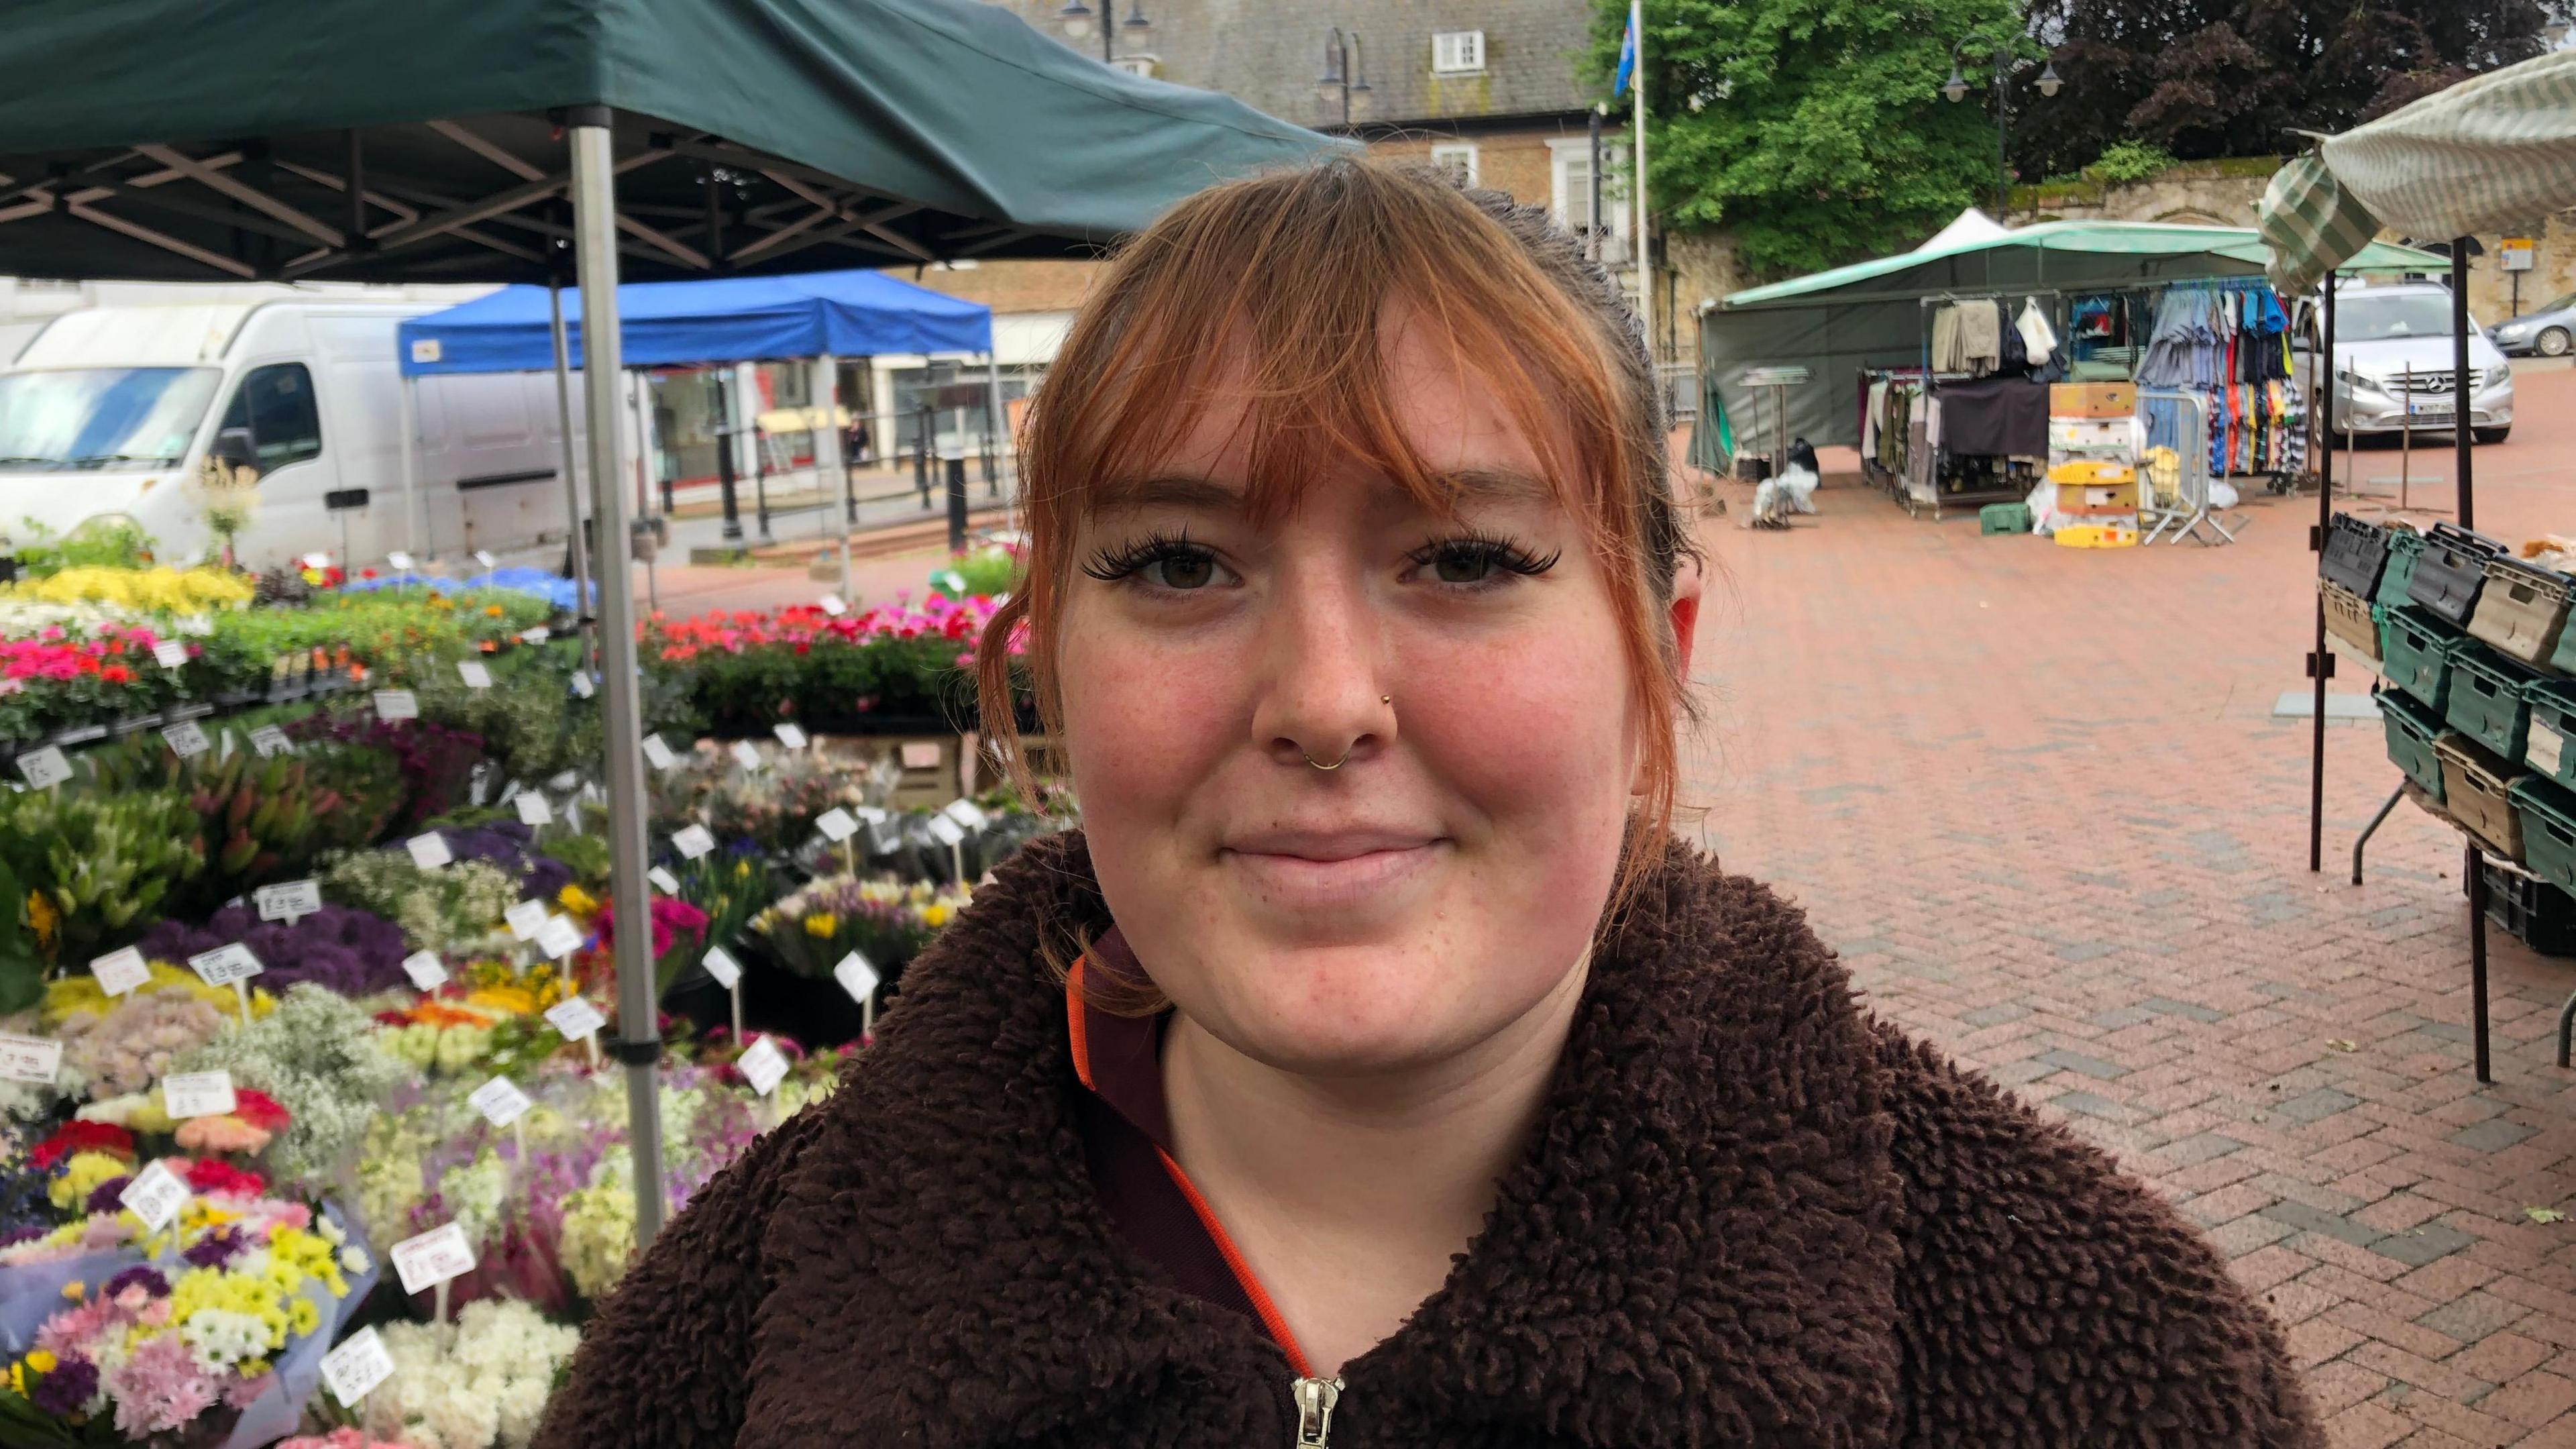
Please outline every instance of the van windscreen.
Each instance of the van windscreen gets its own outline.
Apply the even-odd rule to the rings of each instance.
[[[106,468],[120,465],[167,466],[184,458],[221,380],[216,369],[156,367],[42,370],[0,374],[0,471],[45,471]]]

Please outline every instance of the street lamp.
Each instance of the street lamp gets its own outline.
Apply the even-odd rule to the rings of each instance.
[[[1325,47],[1325,71],[1316,81],[1319,97],[1329,104],[1338,92],[1342,127],[1348,129],[1352,119],[1352,98],[1355,94],[1364,97],[1372,90],[1364,78],[1362,40],[1358,32],[1331,27]]]
[[[1108,64],[1115,64],[1116,30],[1123,29],[1132,44],[1141,44],[1150,37],[1151,23],[1141,12],[1141,0],[1131,0],[1128,15],[1114,27],[1110,22],[1115,10],[1115,0],[1102,0],[1098,27],[1102,44],[1102,60]],[[1068,0],[1057,13],[1060,26],[1069,39],[1079,41],[1088,39],[1094,27],[1094,10],[1083,0]]]
[[[1979,32],[1971,32],[1952,46],[1953,69],[1939,90],[1952,103],[1963,101],[1971,87],[1962,70],[1962,62],[1972,42],[1989,42],[1997,123],[1998,147],[1998,174],[1995,213],[1998,221],[2008,214],[2011,176],[2008,156],[2010,113],[2008,83],[2016,64],[2010,41],[1994,41]],[[2043,97],[2054,97],[2065,84],[2050,60],[2032,83]]]

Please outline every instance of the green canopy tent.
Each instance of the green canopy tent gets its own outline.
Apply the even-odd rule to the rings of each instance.
[[[2135,222],[2049,222],[1994,236],[1975,236],[1730,294],[1699,321],[1703,387],[1722,399],[1735,418],[1754,417],[1761,402],[1736,380],[1748,366],[1804,365],[1815,380],[1788,391],[1789,430],[1817,445],[1858,443],[1858,377],[1863,367],[1916,365],[1922,358],[1928,296],[2051,289],[2067,292],[2261,273],[2267,253],[2252,229]],[[2354,269],[2436,269],[2444,264],[2440,256],[2376,243],[2349,263]]]
[[[1122,75],[1033,32],[1005,10],[970,0],[323,0],[302,4],[184,0],[28,0],[13,7],[0,67],[0,275],[235,280],[578,282],[589,376],[619,372],[618,281],[1079,251],[1114,239],[1210,181],[1300,160],[1334,143],[1223,97]],[[608,569],[598,597],[615,912],[628,922],[650,919],[634,601],[627,573]],[[627,1068],[640,1242],[663,1220],[655,1066],[659,1056],[649,932],[619,939],[620,1060]],[[589,470],[598,538],[619,541],[630,531],[615,388],[585,388]]]

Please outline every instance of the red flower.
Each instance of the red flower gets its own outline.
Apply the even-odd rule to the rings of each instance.
[[[31,1149],[29,1156],[32,1164],[39,1169],[48,1168],[79,1151],[101,1151],[131,1161],[135,1151],[134,1137],[127,1129],[108,1123],[76,1120],[65,1125]]]
[[[290,1114],[272,1098],[259,1091],[237,1087],[235,1092],[236,1104],[233,1115],[250,1126],[272,1134],[285,1128],[290,1120]]]
[[[186,1180],[193,1191],[201,1194],[224,1193],[253,1197],[263,1196],[267,1183],[259,1173],[234,1166],[220,1159],[210,1157],[197,1160],[186,1172]]]
[[[113,684],[124,684],[130,681],[132,677],[131,671],[123,665],[109,665],[100,670],[100,675],[104,683]]]

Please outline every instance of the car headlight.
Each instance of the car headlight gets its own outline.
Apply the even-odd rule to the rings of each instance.
[[[2517,338],[2524,335],[2530,330],[2528,324],[2510,324],[2502,327],[2499,331],[2499,336],[2505,338]]]

